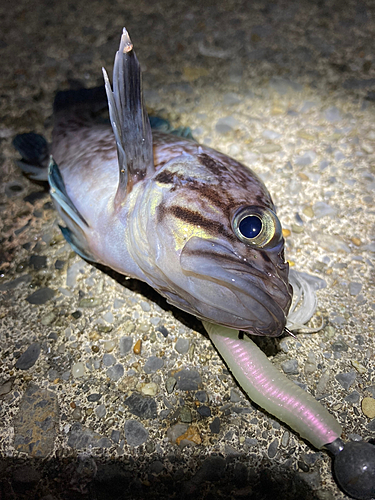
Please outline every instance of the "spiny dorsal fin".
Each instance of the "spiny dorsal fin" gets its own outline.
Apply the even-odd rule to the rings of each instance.
[[[136,56],[129,35],[124,27],[118,52],[116,53],[113,74],[113,93],[104,67],[103,72],[111,122],[116,141],[120,173],[119,178],[119,184],[115,199],[115,209],[119,208],[127,194],[131,191],[133,185],[154,172],[151,129],[147,113],[143,103],[141,72],[140,66]]]

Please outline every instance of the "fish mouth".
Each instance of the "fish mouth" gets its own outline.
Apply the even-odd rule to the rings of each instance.
[[[277,337],[282,334],[286,323],[286,315],[289,309],[291,301],[291,290],[287,280],[288,268],[285,264],[282,272],[286,279],[280,278],[277,272],[271,275],[254,266],[223,245],[214,241],[193,236],[185,245],[180,256],[180,263],[183,273],[188,276],[191,287],[189,291],[195,297],[194,306],[196,310],[195,314],[202,319],[248,332],[256,335]]]

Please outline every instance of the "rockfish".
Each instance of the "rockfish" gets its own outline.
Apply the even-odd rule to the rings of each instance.
[[[51,146],[38,134],[23,134],[16,137],[13,143],[24,158],[17,163],[33,178],[41,178],[47,169],[51,196],[66,227],[61,228],[64,236],[78,254],[86,260],[106,265],[120,273],[146,282],[175,306],[204,320],[257,335],[278,336],[283,332],[292,298],[292,288],[288,280],[289,269],[284,257],[284,239],[271,197],[263,182],[248,167],[225,155],[190,139],[152,129],[143,100],[140,66],[128,34],[124,28],[114,65],[112,90],[107,74],[103,69],[105,87],[57,93],[54,105],[54,125]],[[110,123],[98,122],[96,114],[107,94]]]

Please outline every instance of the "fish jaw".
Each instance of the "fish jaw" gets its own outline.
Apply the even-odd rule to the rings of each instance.
[[[259,265],[255,266],[250,259],[244,259],[224,244],[202,238],[192,237],[185,245],[180,256],[181,269],[188,278],[197,300],[197,316],[210,321],[257,335],[266,336],[277,336],[281,335],[286,324],[286,317],[289,310],[292,298],[292,291],[288,281],[288,263],[282,263],[280,255],[283,245],[283,241],[272,250],[277,265],[269,264],[271,260],[268,253],[267,260],[268,264],[267,271],[261,269]]]

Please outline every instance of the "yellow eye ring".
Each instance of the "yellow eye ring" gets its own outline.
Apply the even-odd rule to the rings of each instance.
[[[259,248],[263,248],[275,246],[282,239],[282,231],[280,222],[275,213],[268,208],[255,206],[247,206],[239,209],[233,217],[232,226],[234,232],[239,240],[249,245]]]

